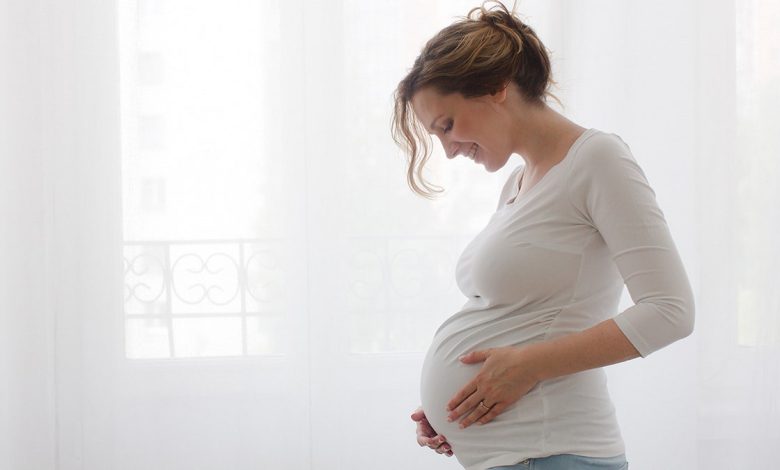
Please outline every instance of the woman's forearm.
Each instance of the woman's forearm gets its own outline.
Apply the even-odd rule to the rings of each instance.
[[[535,375],[540,381],[609,365],[640,357],[639,353],[622,332],[613,319],[608,319],[586,330],[527,346],[525,353],[529,355],[530,363],[535,365]]]

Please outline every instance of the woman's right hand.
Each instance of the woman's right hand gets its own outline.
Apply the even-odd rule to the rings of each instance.
[[[428,421],[421,407],[414,411],[411,417],[413,421],[417,422],[417,441],[420,446],[427,446],[433,449],[440,454],[446,455],[449,457],[453,455],[451,447],[444,436],[437,433],[432,427]]]

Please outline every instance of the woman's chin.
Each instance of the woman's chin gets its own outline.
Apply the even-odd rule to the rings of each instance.
[[[495,168],[489,165],[489,163],[485,162],[481,162],[483,167],[489,172],[492,173],[498,170]]]

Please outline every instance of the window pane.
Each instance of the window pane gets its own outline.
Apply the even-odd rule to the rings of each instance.
[[[246,0],[209,1],[205,0],[129,0],[121,3],[121,69],[125,275],[126,353],[129,358],[180,357],[278,352],[283,340],[275,333],[281,325],[251,320],[256,328],[270,328],[246,338],[242,324],[251,313],[272,313],[282,322],[284,276],[290,275],[279,263],[290,245],[275,242],[291,231],[284,204],[269,202],[289,199],[290,160],[277,158],[285,147],[284,120],[277,117],[284,101],[278,92],[294,70],[285,65],[279,2]],[[173,338],[174,350],[170,351],[170,339],[162,340],[162,329]],[[139,319],[136,315],[154,316],[155,320]]]

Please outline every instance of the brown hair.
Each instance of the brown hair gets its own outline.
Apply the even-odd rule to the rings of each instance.
[[[423,124],[418,121],[411,107],[411,99],[417,91],[424,87],[432,87],[441,94],[460,93],[466,98],[488,95],[501,90],[509,81],[514,82],[529,101],[543,104],[550,97],[561,103],[548,89],[556,83],[552,78],[550,61],[545,47],[534,31],[515,16],[514,9],[510,12],[505,5],[497,1],[485,1],[481,6],[471,9],[465,17],[443,29],[427,42],[408,73],[400,82],[394,94],[395,107],[392,122],[392,135],[394,140],[404,151],[408,159],[407,182],[412,190],[422,196],[431,199],[431,195],[422,188],[441,193],[422,178],[422,169],[430,156],[431,140]],[[496,3],[492,8],[485,8],[486,3]]]

